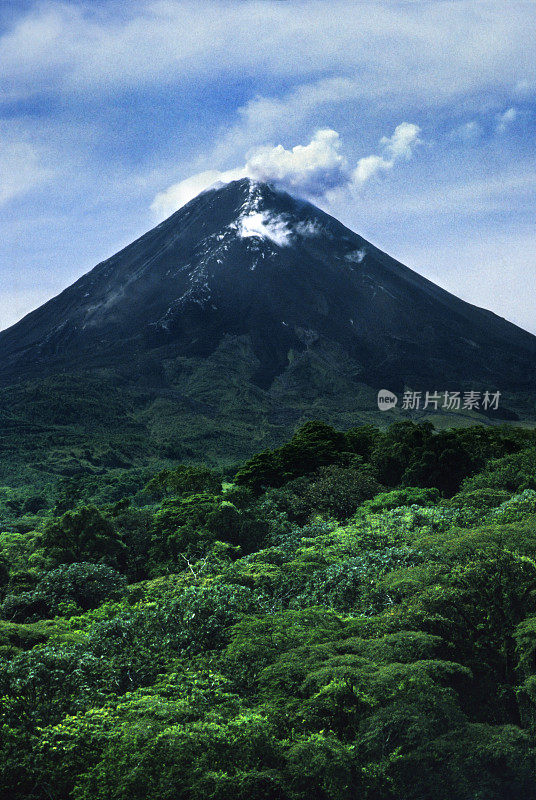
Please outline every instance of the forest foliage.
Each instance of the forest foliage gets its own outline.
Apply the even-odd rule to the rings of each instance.
[[[123,477],[104,500],[99,483],[67,480],[54,487],[0,487],[0,795],[17,800],[268,800],[507,800],[515,796],[536,800],[536,432],[506,425],[435,431],[430,424],[398,423],[383,431],[368,425],[341,432],[320,421],[300,427],[289,442],[224,472],[182,463],[149,477],[141,471]]]

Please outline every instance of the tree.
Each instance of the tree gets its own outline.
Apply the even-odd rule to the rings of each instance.
[[[363,464],[356,456],[353,466],[347,467],[335,465],[320,467],[305,494],[305,502],[309,504],[311,509],[333,517],[339,520],[344,520],[354,514],[358,507],[363,501],[376,495],[382,488],[376,479],[371,466]]]
[[[267,450],[253,457],[236,473],[235,480],[237,484],[247,486],[258,493],[269,487],[280,487],[292,479],[309,474],[321,466],[335,463],[341,459],[342,454],[352,455],[352,446],[343,433],[320,421],[311,421],[306,423],[295,433],[290,442],[272,451]]]
[[[43,597],[47,603],[52,614],[59,611],[63,603],[74,603],[83,611],[94,608],[107,599],[118,599],[126,585],[126,578],[115,570],[104,564],[96,564],[89,562],[79,562],[66,565],[62,565],[46,574],[36,587],[35,593]]]
[[[87,561],[104,563],[114,567],[120,567],[124,565],[125,559],[125,546],[121,539],[116,532],[112,523],[94,506],[84,506],[73,511],[68,511],[57,520],[52,521],[45,526],[43,533],[42,542],[46,552],[53,562],[57,564]]]
[[[180,465],[173,470],[167,469],[162,471],[149,481],[144,491],[157,497],[168,496],[178,496],[189,495],[204,492],[217,492],[221,490],[221,475],[204,466],[196,466]]]

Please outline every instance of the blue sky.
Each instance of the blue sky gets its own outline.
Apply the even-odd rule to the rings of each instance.
[[[181,182],[205,172],[273,177],[312,199],[376,245],[454,293],[536,332],[536,36],[536,4],[530,2],[421,1],[357,2],[353,0],[261,0],[174,2],[14,2],[0,4],[0,329],[11,324],[156,223],[207,177]]]

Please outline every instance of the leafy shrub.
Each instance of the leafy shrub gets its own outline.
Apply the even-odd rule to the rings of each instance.
[[[205,466],[196,466],[180,465],[174,469],[167,469],[162,471],[149,481],[144,490],[148,494],[158,497],[162,497],[167,495],[178,496],[197,494],[203,492],[215,493],[221,490],[222,476]]]
[[[394,490],[387,492],[380,493],[363,503],[363,508],[371,512],[376,513],[385,510],[390,510],[402,506],[409,506],[413,505],[424,506],[432,506],[439,502],[440,498],[440,491],[436,488],[406,487],[408,488]]]
[[[389,571],[423,561],[423,555],[409,548],[390,548],[380,551],[372,551],[359,556],[342,561],[315,572],[302,591],[291,604],[303,608],[320,605],[340,611],[354,611],[362,613],[375,613],[386,605],[386,594],[377,588],[377,582],[382,575]]]
[[[505,502],[510,498],[510,493],[501,489],[484,488],[461,492],[443,503],[447,506],[461,509],[468,507],[481,509],[484,511],[495,508]]]
[[[518,493],[528,489],[536,489],[536,450],[533,446],[518,453],[500,458],[491,460],[486,467],[479,474],[465,480],[462,485],[463,492],[475,489],[488,488],[503,490],[512,493]]]
[[[529,515],[536,515],[536,491],[532,489],[525,489],[522,493],[515,495],[504,502],[497,508],[492,513],[493,518],[502,523],[512,523],[521,521]]]
[[[126,583],[126,578],[108,566],[89,562],[82,562],[66,565],[62,565],[46,574],[39,582],[33,591],[7,596],[0,607],[2,617],[18,622],[38,619],[64,613],[74,614],[93,608],[106,600],[120,597]]]

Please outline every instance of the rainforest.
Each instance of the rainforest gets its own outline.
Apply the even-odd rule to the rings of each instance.
[[[0,488],[0,795],[11,800],[291,800],[476,800],[536,799],[536,431],[504,424],[435,430],[430,423],[398,422],[383,430],[366,424],[342,432],[323,422],[308,421],[285,444],[230,466],[208,468],[199,463],[175,463],[151,475],[116,464],[105,478],[63,478],[53,483]]]

